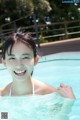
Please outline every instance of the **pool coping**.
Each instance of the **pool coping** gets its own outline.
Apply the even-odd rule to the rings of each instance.
[[[40,44],[40,48],[38,48],[39,53],[41,56],[45,56],[46,55],[58,53],[63,52],[67,52],[71,51],[69,52],[76,51],[80,51],[80,37],[77,38],[69,39],[59,41],[55,41],[53,42]]]

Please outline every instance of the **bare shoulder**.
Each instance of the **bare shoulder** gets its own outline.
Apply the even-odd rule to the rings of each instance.
[[[0,88],[0,96],[2,96],[2,91],[3,93],[4,88]]]
[[[0,97],[1,95],[1,87],[0,89]]]
[[[8,94],[10,85],[9,83],[8,85],[2,88],[0,88],[0,96],[4,96]]]
[[[52,86],[41,81],[37,80],[34,79],[35,90],[37,94],[43,94],[41,95],[46,94],[48,94],[56,92],[56,88],[55,88]]]

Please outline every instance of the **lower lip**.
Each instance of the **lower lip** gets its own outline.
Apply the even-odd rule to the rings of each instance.
[[[25,70],[23,73],[19,73],[13,72],[18,76],[24,76],[26,72]]]

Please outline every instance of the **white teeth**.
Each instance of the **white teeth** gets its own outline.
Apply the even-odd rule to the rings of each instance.
[[[24,71],[15,71],[15,73],[20,74],[26,72]]]

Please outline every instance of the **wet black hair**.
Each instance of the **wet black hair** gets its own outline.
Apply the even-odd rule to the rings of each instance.
[[[10,46],[10,51],[9,52],[11,52],[7,54],[11,54],[13,45],[18,41],[19,41],[23,43],[32,48],[34,55],[35,58],[37,55],[37,50],[36,45],[34,40],[29,33],[16,32],[18,33],[14,33],[12,34],[7,37],[6,38],[3,43],[2,48],[2,58],[5,59],[5,53],[8,52],[8,49]]]

